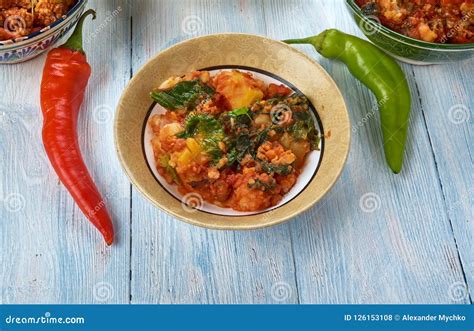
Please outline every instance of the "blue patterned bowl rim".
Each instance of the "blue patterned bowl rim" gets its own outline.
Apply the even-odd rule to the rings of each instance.
[[[3,49],[3,46],[8,46],[8,48],[16,46],[20,46],[19,43],[24,44],[23,42],[28,41],[48,31],[52,31],[56,27],[63,23],[77,11],[87,3],[87,0],[77,0],[73,7],[64,15],[59,19],[47,26],[26,36],[20,37],[13,39],[0,41],[0,49]]]
[[[410,46],[434,51],[459,51],[474,50],[474,43],[458,44],[447,44],[427,42],[409,37],[392,30],[386,27],[380,23],[373,20],[367,20],[367,22],[375,26],[378,32],[382,33],[396,42],[402,43]],[[352,0],[346,0],[347,5],[352,12],[362,19],[368,19],[362,12],[359,6]]]

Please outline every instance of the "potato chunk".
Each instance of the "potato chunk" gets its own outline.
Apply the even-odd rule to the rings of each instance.
[[[213,80],[214,85],[217,92],[225,97],[232,109],[236,109],[250,106],[256,101],[261,100],[264,96],[262,89],[264,83],[254,78],[251,74],[237,71],[222,71]]]

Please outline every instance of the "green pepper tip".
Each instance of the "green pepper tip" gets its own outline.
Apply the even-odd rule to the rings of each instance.
[[[403,165],[403,157],[398,159],[394,160],[388,157],[387,156],[387,155],[391,155],[391,153],[386,151],[386,160],[389,167],[394,174],[398,174],[401,172]]]
[[[401,172],[401,169],[397,170],[392,169],[393,174],[397,175],[398,174]]]

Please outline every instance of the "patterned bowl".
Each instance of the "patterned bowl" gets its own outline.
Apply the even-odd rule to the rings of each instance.
[[[365,16],[354,0],[346,0],[346,4],[351,14],[361,30],[371,42],[383,50],[401,61],[412,64],[421,65],[438,64],[469,59],[474,57],[474,43],[462,44],[447,44],[427,42],[411,38],[391,30],[372,17]]]
[[[68,33],[78,21],[86,6],[87,0],[78,0],[74,6],[70,9],[68,13],[58,20],[46,27],[27,36],[4,41],[0,41],[0,64],[10,64],[24,62],[29,60],[39,55],[53,47],[57,42],[60,39]]]
[[[284,43],[255,35],[227,33],[199,37],[182,42],[163,51],[149,61],[134,76],[123,93],[115,117],[115,144],[119,158],[126,173],[136,188],[155,205],[172,215],[188,223],[213,229],[246,230],[271,226],[286,221],[312,206],[324,196],[335,183],[341,173],[349,152],[350,142],[350,122],[344,100],[337,86],[324,69],[305,54]],[[166,183],[156,169],[151,142],[152,135],[148,123],[149,116],[163,111],[150,99],[149,92],[170,76],[179,76],[198,69],[211,71],[237,69],[251,73],[267,83],[271,82],[285,85],[309,98],[318,127],[322,135],[320,151],[314,151],[310,154],[304,167],[294,186],[276,206],[256,212],[241,212],[208,204],[198,193],[182,195],[172,186]]]

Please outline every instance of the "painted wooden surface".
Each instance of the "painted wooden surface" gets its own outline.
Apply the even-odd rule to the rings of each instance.
[[[105,247],[96,232],[86,221],[58,180],[46,159],[40,140],[39,85],[44,56],[24,64],[0,68],[2,87],[0,102],[0,271],[1,303],[357,303],[471,303],[474,288],[473,165],[473,110],[474,61],[442,66],[417,67],[402,65],[412,87],[413,109],[405,170],[398,176],[391,175],[384,163],[378,117],[365,116],[375,100],[370,93],[350,75],[344,66],[321,58],[309,47],[301,47],[327,70],[339,86],[347,102],[353,126],[351,152],[343,175],[330,193],[312,209],[284,225],[252,232],[229,232],[200,229],[178,221],[150,205],[128,182],[118,163],[113,146],[112,123],[114,108],[127,81],[151,56],[177,42],[199,35],[230,31],[260,34],[279,39],[309,35],[330,27],[361,35],[345,9],[343,0],[289,0],[111,1],[90,1],[90,6],[98,9],[98,21],[88,24],[87,32],[92,35],[86,46],[94,71],[80,118],[81,146],[93,176],[106,197],[118,231],[117,244],[110,248]]]

